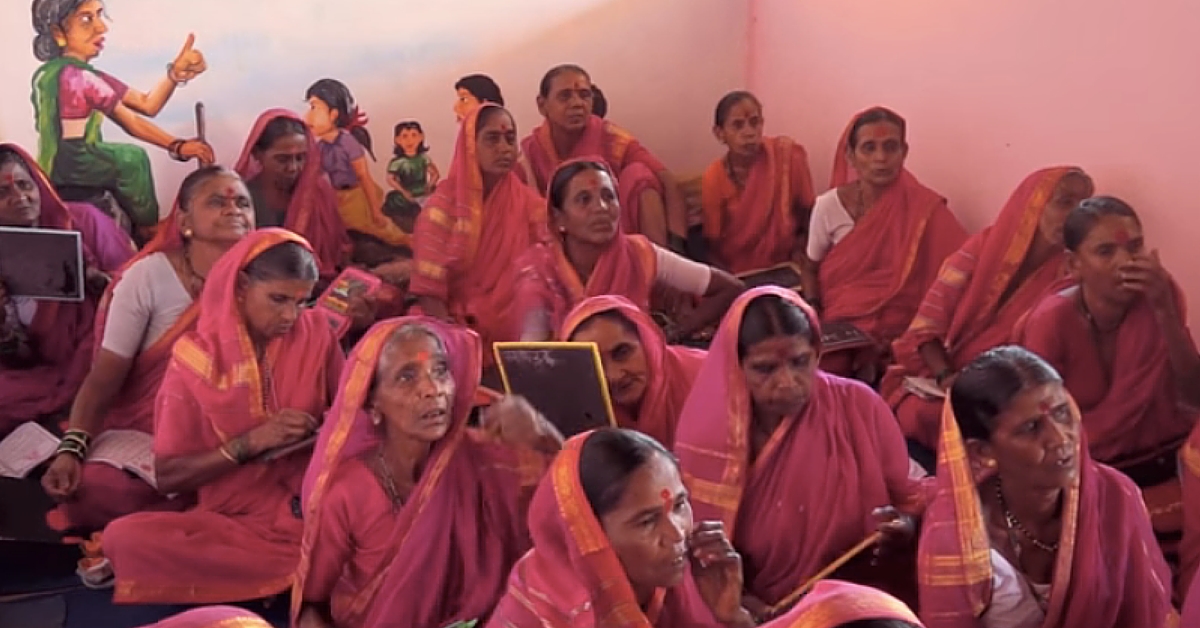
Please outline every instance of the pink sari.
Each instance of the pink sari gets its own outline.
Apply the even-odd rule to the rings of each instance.
[[[348,258],[351,243],[337,206],[337,196],[322,168],[320,148],[314,138],[306,131],[308,150],[303,170],[293,191],[284,222],[284,227],[304,237],[311,244],[323,277],[330,278],[337,274]],[[263,112],[255,122],[234,168],[246,183],[262,172],[261,164],[254,158],[253,148],[269,123],[276,118],[288,118],[304,124],[304,120],[290,110],[275,108]]]
[[[329,603],[337,628],[393,626],[401,617],[405,626],[439,628],[451,622],[487,617],[501,595],[509,569],[529,546],[524,508],[547,463],[544,456],[492,443],[466,425],[481,372],[481,342],[474,333],[422,317],[393,318],[375,325],[358,344],[352,354],[305,480],[305,528],[292,600],[293,622],[303,602]],[[363,408],[376,373],[380,356],[395,331],[407,325],[420,325],[431,329],[443,341],[457,385],[452,428],[433,450],[408,501],[397,510],[364,460],[375,453],[380,437]]]
[[[517,321],[523,325],[531,313],[542,311],[549,315],[550,330],[560,330],[571,309],[586,298],[607,295],[623,296],[643,311],[648,311],[657,273],[657,260],[654,245],[642,235],[631,235],[618,231],[598,261],[590,276],[584,282],[567,257],[561,237],[555,237],[528,250],[519,258],[516,292],[518,312]]]
[[[905,169],[844,239],[834,246],[820,265],[819,277],[824,305],[823,319],[829,321],[848,321],[874,338],[882,345],[887,345],[903,333],[913,319],[923,298],[934,281],[943,261],[963,245],[968,236],[940,195],[923,185]],[[836,151],[832,188],[851,181],[845,156],[851,126],[847,126]]]
[[[662,331],[649,315],[625,298],[617,296],[599,296],[586,299],[576,306],[565,319],[558,337],[566,340],[586,321],[595,315],[610,311],[618,313],[636,327],[647,360],[649,381],[640,405],[633,410],[613,405],[618,425],[645,433],[670,449],[674,444],[676,427],[685,402],[703,363],[707,352],[684,347],[668,346]]]
[[[585,496],[580,479],[580,454],[591,431],[569,439],[536,490],[530,509],[529,518],[533,547],[512,569],[507,589],[486,628],[716,628],[720,626],[697,591],[689,572],[678,587],[657,590],[649,609],[641,609],[623,567]]]
[[[21,424],[59,411],[69,406],[88,371],[93,343],[93,323],[97,302],[94,297],[86,296],[82,302],[37,301],[35,316],[24,329],[37,355],[37,364],[28,368],[17,369],[0,366],[0,439]],[[0,148],[12,151],[20,157],[38,188],[41,200],[39,228],[66,230],[76,230],[70,212],[34,159],[14,144],[0,144]],[[86,264],[95,265],[95,258],[86,243],[97,234],[81,234],[84,245],[83,255]]]
[[[889,367],[881,385],[881,393],[895,411],[906,436],[916,439],[931,449],[936,448],[942,403],[921,398],[908,392],[903,383],[906,376],[931,378],[935,375],[925,363],[918,349],[927,342],[936,341],[945,346],[952,370],[960,370],[983,352],[1006,343],[1018,322],[1065,273],[1065,251],[1056,254],[1013,285],[1017,275],[1037,238],[1041,216],[1063,177],[1072,172],[1082,173],[1077,167],[1057,167],[1040,170],[1028,176],[1013,193],[993,225],[973,236],[944,263],[935,283],[931,286],[907,331],[892,344],[896,363]]]
[[[1044,628],[1165,628],[1177,626],[1178,617],[1171,605],[1170,573],[1156,544],[1147,513],[1137,489],[1129,479],[1113,469],[1093,461],[1081,445],[1078,455],[1080,468],[1072,487],[1066,490],[1062,511],[1062,526]],[[921,615],[929,628],[983,628],[980,618],[992,602],[992,570],[989,539],[973,473],[949,400],[944,405],[938,456],[937,493],[925,515],[919,551],[919,576]],[[1072,411],[1078,421],[1079,411],[1072,403]]]
[[[193,609],[144,627],[145,628],[272,628],[271,624],[255,614],[242,608],[227,606],[211,606]]]
[[[807,212],[813,206],[815,195],[805,149],[789,137],[764,138],[763,149],[750,171],[743,190],[739,190],[729,177],[725,158],[714,161],[702,176],[701,194],[704,217],[704,235],[712,245],[715,258],[722,267],[736,274],[770,267],[785,262],[791,262],[799,240],[798,219],[807,217],[796,214],[797,207]]]
[[[909,478],[909,462],[901,433],[885,403],[863,384],[817,371],[807,405],[801,413],[782,422],[755,460],[751,461],[752,406],[738,356],[738,334],[745,311],[754,299],[773,294],[804,309],[817,339],[821,331],[814,311],[794,291],[762,286],[746,292],[736,300],[722,322],[683,411],[675,445],[692,498],[696,520],[721,520],[744,560],[747,592],[772,605],[875,530],[871,510],[890,504],[913,516],[922,512],[924,495],[920,483]]]
[[[200,300],[201,312],[196,330],[178,340],[156,401],[154,454],[159,459],[207,453],[260,425],[282,409],[293,409],[320,417],[327,407],[341,370],[343,357],[333,332],[320,312],[304,311],[290,331],[269,343],[263,361],[270,373],[263,373],[236,303],[235,285],[243,268],[263,251],[284,241],[308,245],[301,237],[282,229],[262,229],[251,234],[222,256],[210,273]],[[114,600],[119,603],[220,603],[254,599],[287,590],[298,560],[302,525],[294,501],[298,499],[309,452],[297,452],[275,460],[256,459],[233,469],[198,489],[196,508],[183,513],[137,513],[114,521],[104,531],[103,550],[112,563],[116,579]]]
[[[845,624],[861,620],[886,619],[905,621],[919,627],[921,623],[914,613],[901,601],[881,591],[867,587],[837,580],[823,580],[816,585],[794,608],[780,617],[764,625],[769,628],[838,628]]]
[[[549,121],[545,121],[521,142],[522,164],[518,171],[523,180],[541,193],[546,193],[556,171],[565,163],[571,160],[588,157],[599,157],[606,163],[618,182],[618,195],[621,208],[621,228],[627,233],[640,233],[641,194],[648,190],[654,190],[661,196],[665,192],[658,174],[666,170],[665,166],[625,130],[612,123],[592,115],[582,135],[568,155],[558,155],[552,140]]]
[[[521,183],[515,172],[506,174],[485,199],[482,174],[477,157],[477,122],[482,111],[497,105],[485,104],[468,114],[460,129],[452,166],[446,180],[440,184],[419,215],[414,235],[416,243],[414,272],[410,291],[413,295],[432,297],[445,302],[456,321],[474,328],[483,337],[485,356],[490,356],[492,342],[519,339],[522,322],[516,318],[516,265],[519,258],[535,245],[549,240],[546,207],[540,195]]]

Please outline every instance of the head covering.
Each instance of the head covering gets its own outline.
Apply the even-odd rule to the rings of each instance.
[[[345,226],[338,211],[336,195],[323,170],[320,149],[316,140],[298,115],[286,109],[274,108],[261,113],[253,126],[234,168],[247,183],[263,170],[254,153],[255,146],[269,124],[275,119],[284,118],[296,121],[304,129],[307,151],[304,165],[293,191],[284,222],[286,228],[301,235],[311,242],[323,275],[330,275],[337,272],[347,259],[351,245]]]
[[[766,624],[771,628],[836,628],[851,622],[874,619],[888,619],[906,621],[917,627],[923,626],[913,611],[898,599],[877,589],[837,580],[825,580],[820,582],[788,613]]]
[[[634,416],[628,416],[624,409],[615,408],[619,425],[645,433],[669,448],[673,446],[675,431],[684,403],[703,362],[706,352],[694,349],[668,346],[662,330],[646,312],[624,297],[607,295],[588,298],[578,304],[568,315],[558,336],[565,340],[570,338],[580,326],[595,316],[607,312],[615,312],[635,327],[645,355],[648,369],[645,392]]]

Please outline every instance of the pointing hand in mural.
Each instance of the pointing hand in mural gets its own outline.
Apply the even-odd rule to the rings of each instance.
[[[169,76],[171,80],[179,84],[186,83],[205,71],[207,67],[205,60],[201,51],[194,49],[195,34],[189,34],[181,51],[172,64],[169,71]]]

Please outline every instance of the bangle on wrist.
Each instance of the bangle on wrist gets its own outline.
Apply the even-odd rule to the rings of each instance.
[[[167,150],[170,157],[177,161],[184,162],[188,159],[181,154],[181,150],[186,141],[182,139],[175,139],[168,145]]]
[[[178,88],[186,85],[188,81],[177,78],[174,68],[174,63],[169,61],[166,65],[167,75],[168,79],[174,83]]]

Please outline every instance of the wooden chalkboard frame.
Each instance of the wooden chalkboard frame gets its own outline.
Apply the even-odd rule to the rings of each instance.
[[[561,350],[582,351],[590,353],[591,360],[594,364],[608,425],[617,428],[617,424],[598,346],[593,342],[573,342],[557,341],[535,342],[519,342],[497,342],[493,344],[493,352],[495,359],[495,363],[500,374],[506,394],[513,394],[509,377],[502,354],[505,349],[520,350]]]
[[[761,275],[775,272],[781,270],[788,270],[795,274],[796,280],[795,285],[785,286],[769,283],[759,283],[752,286],[747,284],[748,287],[756,287],[766,285],[772,285],[792,290],[802,294],[801,270],[800,266],[793,262],[785,262],[772,266],[743,272],[738,274],[737,278],[744,280],[757,275]]]

